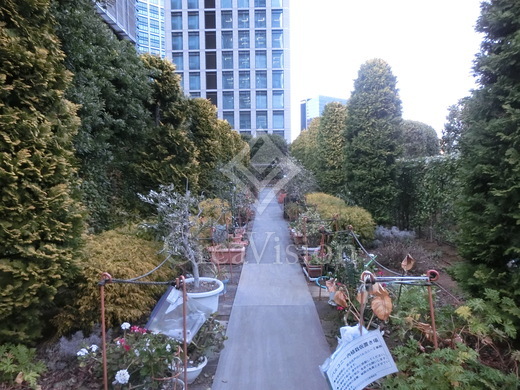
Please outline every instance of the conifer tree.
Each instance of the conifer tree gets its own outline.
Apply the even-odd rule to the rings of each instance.
[[[317,135],[317,152],[316,156],[318,167],[318,172],[316,178],[321,191],[334,195],[341,195],[344,190],[345,176],[343,168],[345,153],[344,154],[345,142],[345,131],[347,113],[346,106],[337,102],[333,102],[326,105],[322,114]]]
[[[483,264],[493,268],[497,271],[507,269],[506,265],[520,263],[520,157],[520,47],[519,43],[520,29],[520,3],[506,0],[496,0],[482,3],[482,12],[477,25],[477,31],[484,34],[480,52],[477,56],[474,69],[479,80],[480,88],[474,91],[467,103],[465,114],[470,118],[460,140],[461,162],[460,178],[463,184],[463,191],[460,220],[461,234],[459,248],[464,257],[478,264]]]
[[[0,267],[0,342],[35,342],[46,328],[47,321],[62,298],[61,292],[74,274],[79,236],[83,229],[81,207],[77,199],[72,139],[79,124],[75,106],[63,97],[72,76],[63,65],[64,57],[54,30],[53,20],[49,12],[49,1],[4,0],[0,5],[0,146]]]
[[[413,159],[414,158],[425,157],[438,155],[440,151],[438,136],[434,128],[424,123],[410,120],[403,120],[402,133],[403,138],[402,142],[403,152],[403,158]]]
[[[189,102],[182,92],[180,84],[180,76],[176,74],[174,65],[168,61],[152,55],[143,55],[142,60],[149,73],[149,77],[152,82],[152,92],[150,100],[147,105],[148,111],[152,114],[154,123],[144,140],[139,158],[139,168],[138,193],[145,193],[162,185],[173,184],[175,188],[182,192],[187,186],[194,191],[198,188],[199,166],[197,159],[199,154],[192,136],[187,127]]]
[[[402,122],[401,111],[401,102],[398,95],[396,78],[392,73],[390,66],[384,61],[380,59],[372,59],[362,65],[354,84],[354,90],[347,104],[348,116],[345,135],[346,140],[345,155],[345,169],[348,200],[370,211],[378,223],[388,223],[392,222],[397,191],[396,184],[396,160],[400,155],[401,126]]]
[[[81,126],[74,142],[80,165],[79,174],[82,180],[83,199],[89,211],[88,221],[90,229],[96,232],[112,228],[125,222],[132,208],[142,204],[136,196],[139,186],[141,149],[152,122],[152,115],[147,109],[145,103],[150,99],[151,89],[147,70],[130,42],[120,40],[95,11],[95,3],[90,0],[54,0],[53,12],[58,22],[56,29],[66,56],[66,67],[74,73],[73,84],[67,91],[67,97],[73,102],[80,105],[78,113],[81,119]]]

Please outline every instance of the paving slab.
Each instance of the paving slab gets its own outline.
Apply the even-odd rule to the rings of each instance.
[[[330,355],[330,350],[322,329],[319,318],[300,265],[295,261],[294,252],[289,237],[287,225],[283,218],[281,206],[277,204],[276,197],[269,196],[268,189],[264,189],[260,195],[245,262],[243,266],[227,329],[228,340],[220,356],[218,365],[211,390],[325,390],[329,388],[319,369],[319,365]]]

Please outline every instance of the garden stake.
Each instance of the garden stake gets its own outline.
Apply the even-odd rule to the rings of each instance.
[[[112,280],[111,274],[105,272],[101,274],[102,279],[99,283],[100,287],[101,312],[101,320],[102,342],[102,352],[103,372],[103,376],[104,390],[108,390],[108,373],[107,366],[106,343],[105,315],[104,292],[104,287],[106,283],[110,283]]]
[[[188,390],[187,375],[187,308],[186,310],[187,301],[186,303],[187,297],[185,279],[183,275],[176,279],[176,287],[179,288],[179,283],[182,283],[183,297],[183,344],[184,352],[183,357],[184,375],[185,390]]]
[[[429,301],[430,307],[430,311],[432,326],[433,334],[434,348],[438,350],[438,343],[436,329],[434,309],[432,292],[431,283],[428,283],[427,288],[428,286]],[[429,278],[430,282],[436,281],[439,277],[439,273],[434,270],[430,270],[426,273]]]

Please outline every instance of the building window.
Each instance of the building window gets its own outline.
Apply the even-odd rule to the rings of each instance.
[[[188,9],[198,9],[199,7],[198,0],[189,0],[187,1],[188,5]]]
[[[222,88],[225,89],[233,89],[234,87],[234,79],[233,72],[222,72]]]
[[[246,72],[242,71],[240,72],[239,73],[239,89],[250,89],[250,72],[248,71]]]
[[[222,11],[221,14],[221,28],[224,29],[232,29],[233,27],[233,22],[232,11]]]
[[[284,32],[276,30],[278,31],[272,31],[272,47],[275,48],[283,48],[283,33]]]
[[[188,62],[190,70],[199,70],[200,68],[200,54],[198,53],[190,53],[189,56],[189,62]]]
[[[198,32],[196,33],[189,33],[188,36],[188,49],[191,50],[198,50],[200,49],[199,38],[199,34]]]
[[[154,33],[159,34],[161,33],[159,23],[157,20],[150,19],[150,32]]]
[[[285,132],[282,130],[273,130],[272,134],[275,135],[277,135],[281,137],[285,137]]]
[[[249,8],[249,0],[238,0],[238,8]]]
[[[171,0],[171,8],[172,10],[177,9],[182,9],[182,0]]]
[[[285,88],[284,87],[284,76],[283,71],[273,71],[272,74],[272,88],[281,89]]]
[[[234,127],[234,112],[223,112],[223,119],[227,121],[233,129]]]
[[[177,71],[180,71],[184,69],[183,62],[183,54],[181,53],[172,53],[172,60],[175,65]]]
[[[249,31],[239,31],[238,34],[239,44],[239,48],[249,48],[250,46],[250,36]]]
[[[266,28],[266,11],[264,10],[259,10],[255,11],[255,28]]]
[[[249,11],[247,10],[245,11],[238,11],[238,28],[249,28]]]
[[[265,8],[266,6],[266,0],[255,0],[255,7],[261,7]]]
[[[232,0],[221,0],[221,7],[224,8],[232,8]]]
[[[204,5],[205,3],[205,8],[215,8],[215,0],[205,0]]]
[[[208,29],[215,29],[216,27],[216,18],[215,11],[206,11],[205,14],[205,28]]]
[[[199,70],[200,68],[200,54],[198,53],[189,53],[189,69],[192,70]]]
[[[284,107],[284,91],[273,91],[272,102],[272,104],[273,108],[278,109],[283,109]]]
[[[183,46],[182,33],[172,33],[172,50],[182,50],[183,48]]]
[[[284,127],[284,112],[282,111],[274,111],[273,114],[273,129],[283,129]]]
[[[199,28],[199,16],[198,12],[189,12],[188,15],[188,29],[194,30],[198,30]]]
[[[206,89],[217,89],[217,73],[215,72],[207,72],[206,75]]]
[[[205,41],[206,49],[216,49],[216,33],[213,31],[207,31],[209,32],[205,32]]]
[[[223,31],[222,34],[222,48],[225,49],[232,49],[233,47],[233,36],[232,31]]]
[[[180,13],[172,13],[171,21],[172,25],[172,30],[182,30],[182,14]]]
[[[275,68],[283,68],[284,66],[284,55],[283,51],[273,51],[272,54],[272,67]]]
[[[255,31],[255,47],[258,48],[266,48],[266,31]]]
[[[267,91],[257,91],[256,94],[256,108],[259,109],[266,109],[267,107]]]
[[[200,90],[201,88],[200,77],[200,73],[190,73],[189,76],[189,86],[190,90]]]
[[[278,7],[282,7],[283,5],[283,0],[271,0],[271,7],[273,8]]]
[[[201,97],[201,93],[199,92],[191,92],[189,93],[190,97],[195,98],[199,98]]]
[[[267,68],[267,55],[266,51],[256,51],[255,56],[255,67],[258,68]]]
[[[234,93],[231,91],[224,91],[223,94],[223,109],[234,109]]]
[[[149,5],[149,15],[154,18],[158,19],[159,17],[159,8],[157,6]]]
[[[206,52],[205,56],[206,58],[206,69],[216,69],[217,64],[216,57],[216,52]]]
[[[274,28],[282,28],[283,26],[283,11],[281,10],[272,10],[271,26]]]
[[[259,129],[266,129],[268,128],[267,123],[267,112],[265,111],[258,111],[256,114],[256,128]]]
[[[259,89],[266,89],[267,87],[267,72],[265,71],[256,71],[256,88]]]
[[[242,109],[250,109],[251,107],[251,99],[250,92],[248,91],[242,91],[240,92],[239,93],[239,108]]]
[[[222,52],[222,68],[225,69],[233,69],[233,52]]]
[[[244,69],[250,69],[250,55],[249,51],[241,51],[243,52],[239,52],[239,68]]]
[[[218,103],[217,92],[207,92],[206,94],[206,98],[211,101],[212,104],[216,106],[218,106]]]
[[[240,129],[251,129],[251,113],[249,112],[241,112],[239,113],[240,123]]]

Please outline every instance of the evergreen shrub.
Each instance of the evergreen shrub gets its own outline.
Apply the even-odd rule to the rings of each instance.
[[[370,213],[366,210],[360,207],[354,206],[347,206],[345,202],[341,199],[324,193],[311,193],[306,195],[306,200],[307,204],[316,208],[316,212],[325,220],[333,219],[336,216],[338,216],[338,228],[341,230],[346,230],[350,224],[354,228],[354,232],[360,236],[363,240],[369,240],[374,239],[375,223]]]
[[[113,230],[97,235],[86,236],[86,243],[83,253],[81,277],[75,288],[75,300],[74,304],[67,306],[54,320],[59,334],[68,334],[75,330],[92,331],[95,325],[100,322],[100,288],[98,284],[101,279],[101,273],[107,272],[115,279],[128,279],[140,276],[154,269],[165,258],[157,253],[161,250],[161,244],[138,237],[134,231]],[[107,327],[115,326],[123,322],[136,322],[150,313],[156,303],[158,298],[165,290],[166,286],[156,285],[115,284],[108,283],[105,287],[105,315]],[[164,282],[176,277],[168,262],[149,276],[141,280]]]

